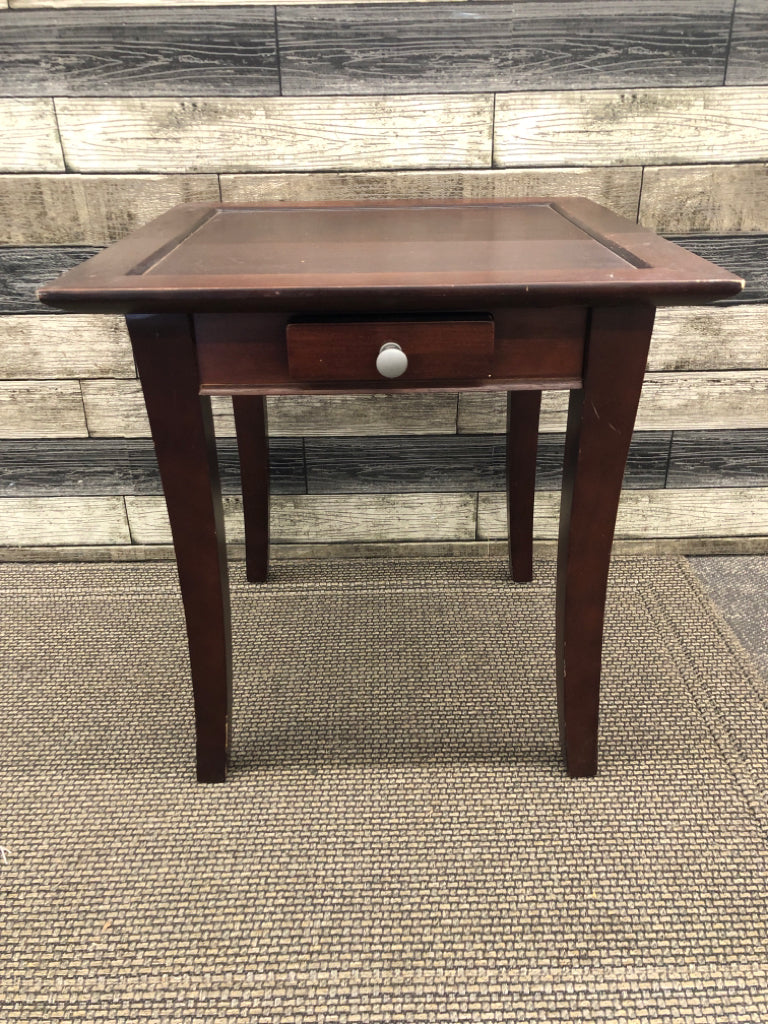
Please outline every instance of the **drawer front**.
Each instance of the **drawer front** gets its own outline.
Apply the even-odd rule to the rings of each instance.
[[[472,380],[490,376],[492,372],[494,345],[494,321],[489,314],[468,314],[441,318],[431,317],[310,319],[302,317],[287,324],[286,331],[288,365],[291,378],[298,381],[384,381],[395,378],[404,381]],[[388,354],[382,353],[382,346],[387,346]]]

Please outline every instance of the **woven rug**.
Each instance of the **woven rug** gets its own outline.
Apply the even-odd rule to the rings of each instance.
[[[0,1020],[32,1022],[242,1021],[293,1024],[372,1022],[763,1022],[768,1020],[767,695],[764,683],[684,560],[621,559],[612,569],[605,651],[599,776],[591,780],[568,780],[558,753],[554,689],[552,565],[539,565],[534,585],[512,585],[498,560],[277,562],[271,583],[251,587],[234,565],[235,699],[233,765],[226,785],[201,787],[194,783],[192,714],[181,608],[174,567],[167,565],[1,566],[2,618]]]

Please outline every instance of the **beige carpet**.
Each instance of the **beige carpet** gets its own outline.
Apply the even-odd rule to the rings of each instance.
[[[499,561],[277,563],[272,583],[251,587],[233,566],[236,669],[233,767],[226,785],[198,787],[194,781],[192,721],[180,601],[171,565],[1,566],[2,620],[0,1015],[0,1021],[239,1021],[296,1024],[370,1022],[763,1022],[768,1021],[768,752],[767,689],[684,561],[634,559],[617,562],[612,573],[605,659],[600,775],[594,780],[568,780],[560,767],[554,704],[552,565],[539,565],[535,585],[510,585]]]

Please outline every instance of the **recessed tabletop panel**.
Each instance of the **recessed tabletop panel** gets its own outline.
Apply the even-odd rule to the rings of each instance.
[[[482,272],[561,271],[574,266],[599,269],[627,266],[627,262],[548,205],[470,206],[452,208],[446,217],[446,207],[371,208],[362,218],[359,209],[259,209],[219,210],[181,244],[143,271],[150,275],[177,276],[200,275],[359,275]]]

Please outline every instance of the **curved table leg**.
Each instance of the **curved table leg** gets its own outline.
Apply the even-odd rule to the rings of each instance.
[[[200,396],[192,318],[186,315],[162,314],[158,315],[128,315],[126,319],[146,403],[172,531],[188,635],[196,724],[197,777],[200,782],[225,781],[231,698],[231,630],[225,540],[210,398]]]
[[[592,309],[586,348],[583,389],[570,392],[560,519],[557,586],[557,675],[561,743],[570,776],[590,776],[596,774],[599,697],[604,611],[611,549],[622,480],[641,390],[655,311],[650,307],[624,307]]]
[[[533,577],[533,527],[536,463],[541,395],[541,391],[508,391],[507,396],[507,414],[506,467],[509,559],[512,578],[517,582],[530,582]]]
[[[245,528],[246,554],[246,576],[251,583],[267,580],[269,560],[269,455],[265,397],[245,395],[232,397],[240,462]]]

